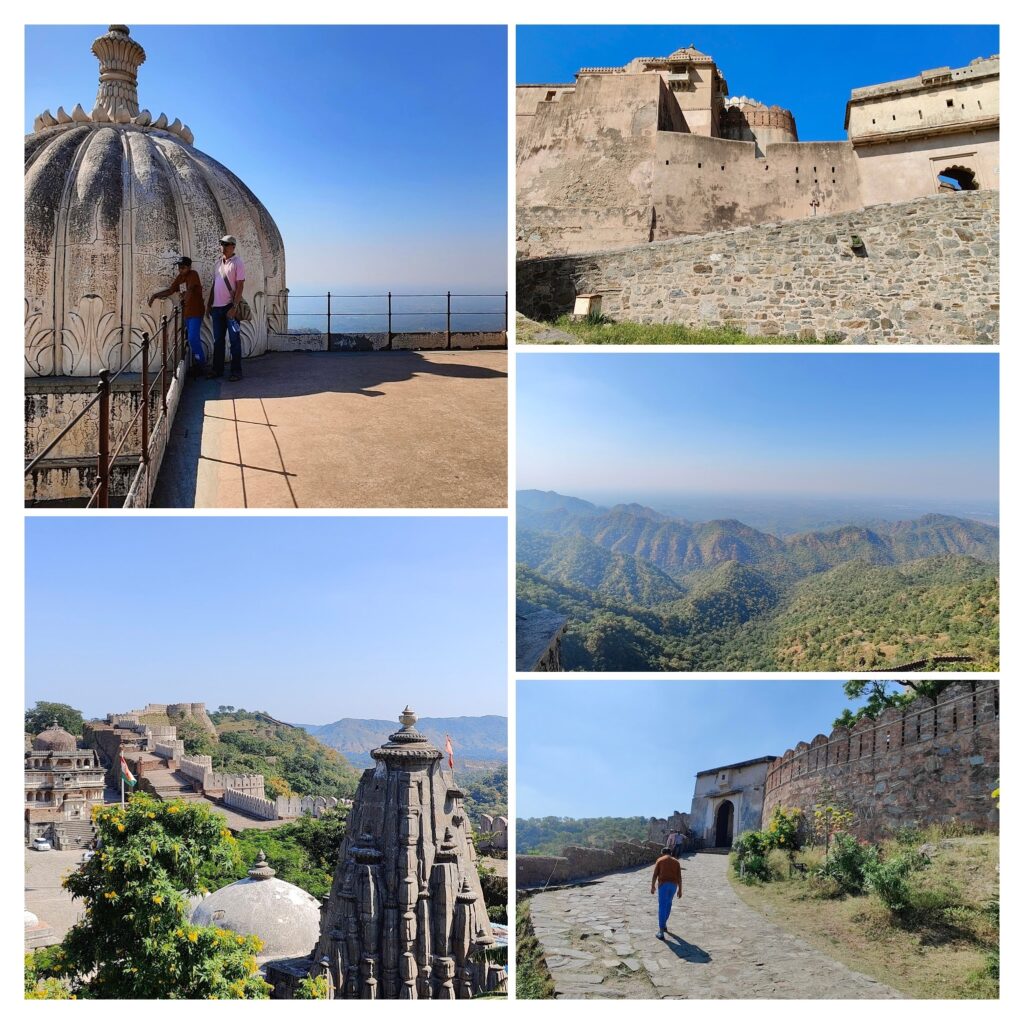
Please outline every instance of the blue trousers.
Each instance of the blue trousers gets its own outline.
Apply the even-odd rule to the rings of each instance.
[[[192,354],[193,364],[202,366],[205,362],[205,355],[201,340],[201,329],[202,317],[186,317],[185,321],[187,332],[188,341]]]
[[[677,885],[673,882],[666,882],[660,884],[658,888],[658,909],[659,931],[665,931],[672,907],[672,902],[676,895],[677,891]]]
[[[240,329],[238,321],[227,316],[227,311],[231,305],[211,307],[211,315],[214,339],[213,365],[212,369],[215,374],[222,374],[224,370],[225,356],[225,334],[227,334],[230,344],[230,373],[241,375],[241,350]]]

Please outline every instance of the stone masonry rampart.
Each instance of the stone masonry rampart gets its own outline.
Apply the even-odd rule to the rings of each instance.
[[[619,250],[527,260],[517,263],[518,311],[543,322],[571,312],[577,293],[601,294],[602,313],[614,320],[734,328],[752,336],[791,336],[799,340],[839,340],[849,343],[990,343],[999,340],[998,190],[942,194],[827,216],[683,238]]]
[[[659,843],[613,842],[611,850],[571,846],[564,849],[562,856],[520,855],[516,857],[516,886],[521,889],[541,887],[574,881],[654,862],[660,854],[662,847]]]
[[[775,807],[799,808],[809,817],[826,783],[839,802],[855,811],[854,832],[863,839],[876,841],[900,826],[918,826],[955,821],[983,830],[998,830],[998,811],[991,795],[999,780],[999,683],[982,681],[955,683],[943,692],[936,703],[920,697],[903,709],[889,708],[876,719],[863,718],[851,729],[835,727],[828,737],[820,734],[809,743],[801,742],[770,765],[766,782],[763,820],[766,824]]]

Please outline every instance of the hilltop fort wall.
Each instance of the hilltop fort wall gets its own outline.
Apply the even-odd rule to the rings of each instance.
[[[855,811],[854,831],[861,839],[877,841],[901,826],[918,826],[955,821],[983,830],[998,830],[998,811],[991,795],[999,780],[999,683],[987,681],[956,683],[944,691],[936,702],[920,697],[903,709],[888,709],[875,720],[864,717],[853,729],[834,728],[828,737],[820,733],[810,743],[801,742],[769,765],[765,789],[763,824],[767,823],[775,807],[799,808],[810,817],[826,784],[838,803]]]
[[[612,318],[645,323],[683,323],[733,328],[754,336],[791,336],[801,340],[832,339],[855,343],[954,343],[995,342],[998,337],[999,297],[998,192],[970,191],[933,195],[908,202],[789,222],[681,238],[631,248],[522,261],[517,266],[518,308],[528,317],[546,321],[571,312],[577,293],[601,294],[601,312]]]
[[[520,855],[516,857],[516,884],[519,889],[540,887],[576,881],[630,867],[653,863],[661,853],[663,843],[647,842],[642,843],[622,842],[613,842],[610,849],[585,848],[574,846],[566,847],[561,856]]]
[[[852,90],[846,113],[847,140],[799,143],[793,113],[743,97],[726,99],[724,79],[712,58],[690,47],[665,58],[640,58],[621,68],[582,68],[573,84],[517,86],[517,250],[520,258],[599,251],[686,235],[838,213],[930,195],[946,188],[939,175],[954,176],[968,190],[998,188],[999,57],[981,58],[964,67],[932,69],[911,78]]]

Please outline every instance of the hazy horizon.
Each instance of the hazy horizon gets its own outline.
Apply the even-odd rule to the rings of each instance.
[[[963,514],[998,515],[998,356],[993,354],[891,353],[881,360],[871,353],[589,353],[526,354],[519,360],[517,388],[518,459],[517,489],[551,490],[578,497],[621,496],[633,501],[653,497],[661,503],[707,496],[807,504],[826,502],[870,507],[918,507],[922,512],[961,509]]]

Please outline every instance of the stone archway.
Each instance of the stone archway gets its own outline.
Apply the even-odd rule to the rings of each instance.
[[[715,847],[723,848],[732,847],[734,827],[734,807],[731,800],[725,800],[718,807],[715,818]]]
[[[961,165],[952,165],[940,171],[937,176],[938,186],[938,191],[964,191],[979,190],[979,185],[975,173],[971,168]]]

